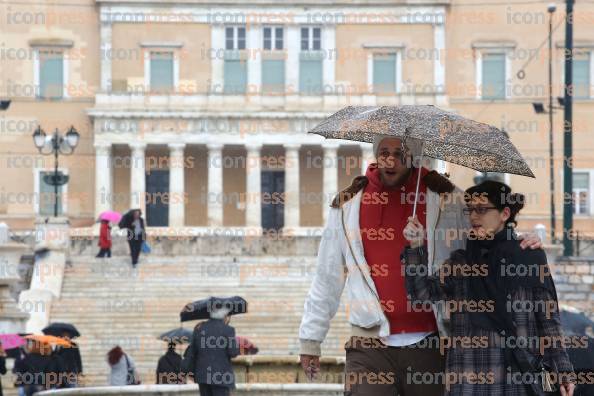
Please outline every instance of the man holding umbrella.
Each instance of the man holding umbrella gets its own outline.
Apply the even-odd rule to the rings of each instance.
[[[67,341],[71,345],[65,346],[58,346],[54,353],[54,356],[61,359],[64,367],[64,371],[66,374],[63,386],[67,388],[74,388],[78,386],[79,376],[83,376],[83,366],[79,346],[72,339],[80,336],[79,332],[74,325],[67,323],[54,322],[42,330],[44,334],[59,337]]]
[[[445,360],[440,351],[440,337],[447,337],[443,313],[436,309],[414,309],[408,303],[400,259],[401,249],[409,243],[402,234],[410,216],[416,216],[427,231],[429,262],[438,265],[446,260],[454,249],[464,248],[464,232],[469,226],[462,213],[463,203],[462,192],[436,172],[412,166],[422,156],[422,140],[376,133],[377,126],[401,125],[393,120],[386,121],[369,119],[379,108],[361,111],[354,107],[357,121],[351,130],[345,121],[353,107],[344,112],[317,127],[312,132],[331,137],[372,142],[377,163],[370,165],[365,176],[356,177],[351,186],[337,195],[332,204],[319,248],[317,270],[305,303],[304,312],[299,332],[301,365],[311,379],[320,369],[321,344],[327,333],[330,321],[338,309],[343,289],[347,288],[349,318],[352,336],[346,345],[345,390],[347,395],[381,396],[437,395],[443,394],[442,376]],[[540,241],[532,237],[523,241],[523,248],[540,246]],[[334,137],[323,129],[339,131]],[[361,131],[365,139],[354,137]]]
[[[180,315],[182,321],[208,318],[208,320],[196,326],[191,343],[184,355],[184,360],[182,364],[182,371],[194,374],[194,382],[198,383],[201,396],[228,396],[231,389],[235,389],[235,378],[232,367],[231,359],[239,355],[240,351],[238,342],[235,335],[235,329],[229,325],[230,315],[247,312],[247,303],[243,298],[237,296],[228,298],[220,298],[214,297],[204,300],[200,300],[187,305]]]

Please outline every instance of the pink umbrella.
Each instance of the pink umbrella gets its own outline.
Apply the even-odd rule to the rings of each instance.
[[[25,339],[17,334],[0,334],[0,341],[4,350],[6,350],[16,348],[21,346],[25,344],[26,343]]]
[[[117,223],[121,220],[122,216],[119,212],[113,211],[105,211],[100,214],[99,219],[109,221],[113,223]]]

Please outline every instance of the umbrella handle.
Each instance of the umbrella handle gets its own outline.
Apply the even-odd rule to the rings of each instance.
[[[415,199],[413,207],[413,212],[412,217],[414,218],[416,215],[418,197],[420,181],[421,172],[422,168],[423,152],[423,144],[421,147],[421,152],[418,171],[416,187],[415,195]]]

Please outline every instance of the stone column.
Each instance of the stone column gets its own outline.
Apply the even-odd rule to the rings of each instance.
[[[365,175],[367,169],[370,163],[373,163],[375,160],[372,145],[362,145],[360,146],[362,155],[361,156],[361,175]]]
[[[261,228],[261,159],[260,155],[262,146],[261,144],[250,143],[246,145],[247,154],[246,157],[246,190],[247,194],[246,205],[246,227]]]
[[[299,227],[300,221],[299,178],[300,169],[299,160],[299,152],[300,144],[291,143],[284,145],[285,149],[285,183],[284,218],[284,228],[287,229],[295,228]]]
[[[145,185],[146,181],[145,162],[145,153],[146,143],[130,143],[131,153],[131,160],[130,195],[131,193],[130,206],[131,209],[140,208],[145,216]]]
[[[185,207],[185,197],[184,193],[185,189],[184,168],[184,155],[185,143],[170,143],[168,146],[170,150],[169,183],[169,193],[170,197],[169,204],[169,227],[183,227],[185,223],[184,211]]]
[[[219,143],[210,143],[207,145],[208,153],[208,196],[207,206],[208,226],[217,226],[219,227],[223,225],[223,177],[222,154],[223,144]]]
[[[112,49],[112,25],[111,21],[101,21],[100,28],[100,42],[101,50],[100,48],[101,84],[101,89],[102,93],[107,93],[111,91],[112,83],[112,56],[113,58]]]
[[[101,212],[113,209],[112,178],[112,174],[113,170],[111,165],[111,143],[105,143],[103,144],[95,144],[95,152],[96,156],[95,169],[95,218],[97,218]]]
[[[323,202],[322,211],[324,224],[326,224],[329,211],[329,206],[333,198],[337,192],[338,179],[337,162],[337,151],[339,146],[338,143],[333,142],[323,145],[324,156],[323,161]]]

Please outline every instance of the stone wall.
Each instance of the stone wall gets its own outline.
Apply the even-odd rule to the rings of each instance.
[[[96,387],[65,389],[35,393],[39,396],[54,396],[63,395],[67,396],[82,395],[95,395],[99,396],[114,395],[157,395],[161,396],[186,395],[190,395],[194,396],[199,394],[197,384],[186,385],[143,385],[119,387]],[[339,396],[343,394],[343,386],[338,384],[237,384],[237,388],[232,394],[236,396],[244,395],[257,396]]]
[[[551,267],[560,304],[565,304],[573,307],[585,313],[594,320],[594,257],[558,257],[555,262]]]

